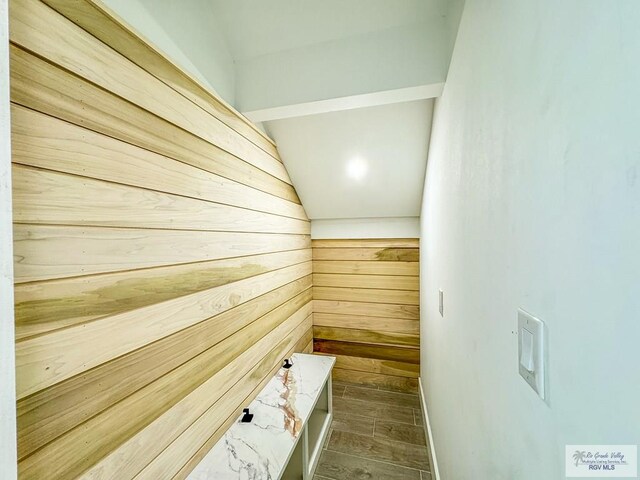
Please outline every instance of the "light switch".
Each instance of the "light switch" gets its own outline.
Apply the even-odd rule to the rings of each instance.
[[[444,300],[443,297],[443,291],[441,288],[439,291],[439,312],[442,317],[443,317]]]
[[[522,334],[520,338],[521,345],[520,364],[522,366],[527,370],[531,372],[534,371],[533,348],[534,339],[533,334],[526,328],[522,330]]]
[[[545,359],[544,323],[539,319],[520,309],[518,311],[518,335],[519,343],[518,347],[519,365],[519,373],[525,380],[541,398],[545,398]]]

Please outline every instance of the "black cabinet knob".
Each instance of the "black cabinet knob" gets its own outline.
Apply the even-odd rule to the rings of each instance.
[[[249,413],[249,408],[244,408],[243,411],[243,415],[241,419],[241,423],[250,423],[252,420],[254,416],[254,414]]]

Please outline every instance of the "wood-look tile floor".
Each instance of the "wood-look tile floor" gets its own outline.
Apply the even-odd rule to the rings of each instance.
[[[432,480],[428,458],[426,439],[419,402],[418,395],[400,393],[338,382],[333,382],[333,397],[334,419],[314,476],[314,480]]]

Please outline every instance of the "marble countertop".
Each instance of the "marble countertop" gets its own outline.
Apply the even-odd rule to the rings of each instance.
[[[240,416],[189,475],[188,480],[221,480],[230,479],[255,480],[278,479],[282,473],[300,434],[310,415],[319,393],[327,379],[335,362],[334,357],[305,354],[294,354],[291,358],[293,365],[290,369],[281,368],[249,406],[250,412],[255,414],[251,423],[240,423]]]

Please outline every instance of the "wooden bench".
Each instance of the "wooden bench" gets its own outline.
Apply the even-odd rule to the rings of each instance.
[[[243,424],[241,415],[189,475],[188,480],[264,479],[301,480],[312,479],[332,419],[331,372],[335,362],[335,357],[304,354],[294,354],[291,358],[291,368],[281,368],[249,406],[249,412],[254,415],[250,422]]]

